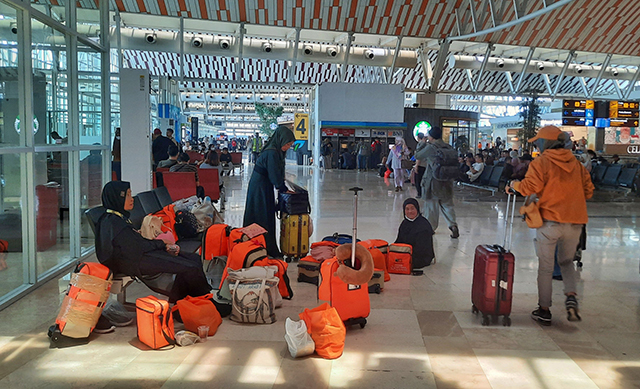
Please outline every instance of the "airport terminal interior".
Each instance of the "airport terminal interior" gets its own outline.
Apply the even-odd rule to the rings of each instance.
[[[640,233],[636,224],[640,199],[640,30],[635,23],[640,7],[635,0],[432,0],[420,2],[381,0],[318,1],[304,0],[134,1],[0,0],[0,388],[171,388],[176,387],[413,388],[640,388]],[[370,310],[365,327],[347,326],[342,356],[327,360],[316,354],[294,359],[285,340],[285,322],[320,304],[317,285],[298,281],[298,257],[287,264],[293,297],[275,310],[275,324],[246,324],[225,318],[215,334],[194,344],[153,350],[140,341],[136,320],[109,333],[95,333],[68,348],[50,339],[47,332],[55,325],[77,263],[97,262],[93,222],[86,212],[101,209],[103,186],[111,181],[130,181],[136,209],[146,211],[141,195],[149,192],[158,205],[166,203],[153,188],[165,190],[170,202],[201,193],[201,185],[228,226],[243,227],[250,180],[261,173],[255,161],[261,147],[278,127],[292,132],[296,140],[284,154],[286,179],[309,191],[310,244],[334,234],[352,234],[354,197],[350,188],[358,186],[357,238],[394,242],[404,218],[403,202],[413,197],[425,211],[412,164],[393,169],[380,158],[392,154],[393,144],[406,144],[407,156],[421,146],[423,136],[437,134],[458,153],[461,175],[453,180],[453,200],[460,236],[454,239],[443,216],[433,237],[435,260],[419,274],[392,274],[380,293],[369,293]],[[538,304],[538,258],[534,244],[535,233],[517,212],[525,199],[518,195],[513,227],[509,222],[505,188],[512,179],[522,179],[539,152],[527,142],[543,126],[556,126],[571,139],[565,144],[588,171],[596,190],[587,203],[586,245],[575,263],[581,321],[568,321],[562,280],[552,280],[551,326],[542,325],[530,316]],[[478,245],[504,245],[515,257],[513,284],[499,280],[492,290],[512,288],[510,321],[487,320],[472,310],[474,258]],[[172,147],[156,148],[163,140],[179,147],[194,165],[229,148],[229,165],[199,177],[158,167]],[[138,280],[126,286],[127,317],[136,318],[135,300],[150,295],[167,300]],[[120,306],[125,295],[112,290],[107,306]],[[200,240],[195,239],[180,248],[199,253]],[[274,237],[285,233],[277,219]],[[175,181],[181,175],[189,175],[188,185]],[[176,320],[175,331],[185,327]]]

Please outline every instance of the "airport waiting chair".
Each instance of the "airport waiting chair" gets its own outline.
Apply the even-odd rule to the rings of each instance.
[[[485,166],[481,174],[476,181],[473,182],[473,184],[484,185],[488,185],[493,171],[494,170],[494,166]]]
[[[202,154],[196,151],[193,151],[189,150],[191,151],[186,151],[190,159],[189,162],[192,163],[199,161],[203,161],[205,158],[204,154]]]
[[[601,182],[602,185],[608,187],[618,187],[618,178],[620,175],[622,169],[622,165],[610,165],[606,170]]]
[[[212,201],[218,200],[220,197],[220,186],[219,173],[218,169],[213,169],[207,168],[205,169],[198,169],[198,175],[200,180],[200,184],[204,189],[205,195],[210,197]]]
[[[196,195],[196,185],[195,172],[163,172],[162,174],[164,186],[167,188],[173,202],[178,200]]]
[[[144,191],[146,192],[141,192],[136,195],[139,199],[142,207],[146,215],[147,214],[151,214],[155,213],[159,211],[163,208],[160,203],[156,195],[153,191]]]
[[[502,174],[504,170],[504,166],[493,166],[493,169],[489,179],[488,186],[498,188],[500,187],[500,185]]]
[[[607,170],[607,166],[605,165],[597,164],[593,166],[593,168],[591,174],[592,181],[594,185],[601,184],[604,177]]]
[[[618,179],[619,185],[624,188],[633,189],[635,179],[638,173],[638,167],[626,167],[622,169],[622,170]]]
[[[244,167],[242,160],[242,153],[240,152],[230,152],[231,156],[233,165],[233,169],[238,168],[240,172],[242,172]]]
[[[140,229],[144,218],[148,214],[145,211],[139,196],[134,196],[134,206],[130,213],[129,218],[132,224],[135,229]]]
[[[161,208],[163,208],[168,205],[173,203],[173,202],[169,193],[169,192],[166,187],[162,186],[161,187],[155,188],[152,191],[156,198]]]

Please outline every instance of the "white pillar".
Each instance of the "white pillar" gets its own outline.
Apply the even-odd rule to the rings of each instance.
[[[149,71],[142,69],[120,69],[121,140],[122,180],[131,182],[132,195],[145,191],[150,190],[152,186],[151,173],[152,166],[151,145],[149,82]]]

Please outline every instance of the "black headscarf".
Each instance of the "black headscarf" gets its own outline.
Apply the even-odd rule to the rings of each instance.
[[[403,204],[403,209],[404,219],[399,228],[397,238],[395,243],[399,243],[410,244],[413,249],[413,268],[421,268],[429,265],[435,256],[433,248],[433,236],[434,232],[432,227],[428,220],[420,213],[420,209],[418,201],[413,198],[407,198]],[[407,218],[405,210],[408,204],[413,205],[418,212],[418,216],[412,221]]]
[[[102,205],[106,208],[120,213],[128,218],[130,213],[124,209],[125,205],[126,194],[130,187],[130,183],[125,181],[110,181],[104,187],[102,193]]]
[[[284,126],[280,125],[269,139],[263,148],[263,151],[269,149],[274,149],[281,152],[282,147],[291,142],[295,142],[295,136],[292,131],[288,128]]]
[[[106,209],[106,213],[102,215],[96,225],[95,246],[96,255],[100,263],[104,264],[108,266],[112,263],[113,247],[113,240],[124,228],[133,228],[130,223],[129,218],[129,212],[124,209],[126,194],[130,187],[130,183],[123,181],[111,181],[104,186],[102,193],[102,205]]]

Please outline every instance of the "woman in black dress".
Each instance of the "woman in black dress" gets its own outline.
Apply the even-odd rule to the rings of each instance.
[[[131,193],[129,182],[119,181],[112,181],[105,185],[102,192],[102,203],[106,211],[100,218],[96,226],[95,247],[98,260],[114,272],[137,277],[144,281],[146,276],[151,276],[163,273],[175,274],[175,279],[170,290],[160,290],[146,282],[144,283],[155,291],[167,295],[172,303],[189,295],[194,297],[204,295],[210,292],[211,288],[206,279],[199,255],[192,253],[182,253],[179,246],[167,244],[160,240],[150,240],[145,238],[133,228],[129,219],[129,212],[133,207],[134,203]]]
[[[295,140],[293,132],[285,126],[279,126],[264,147],[258,157],[248,186],[243,226],[247,226],[256,223],[268,231],[265,236],[267,253],[270,257],[281,258],[281,253],[276,242],[276,203],[274,191],[274,187],[282,192],[288,190],[284,184],[285,174],[285,153],[291,146]]]
[[[419,269],[430,265],[435,256],[433,246],[433,238],[434,232],[432,226],[425,217],[421,215],[418,201],[413,198],[409,198],[403,203],[404,219],[399,228],[398,235],[395,243],[402,243],[411,245],[413,249],[412,256],[412,265],[413,269]]]

